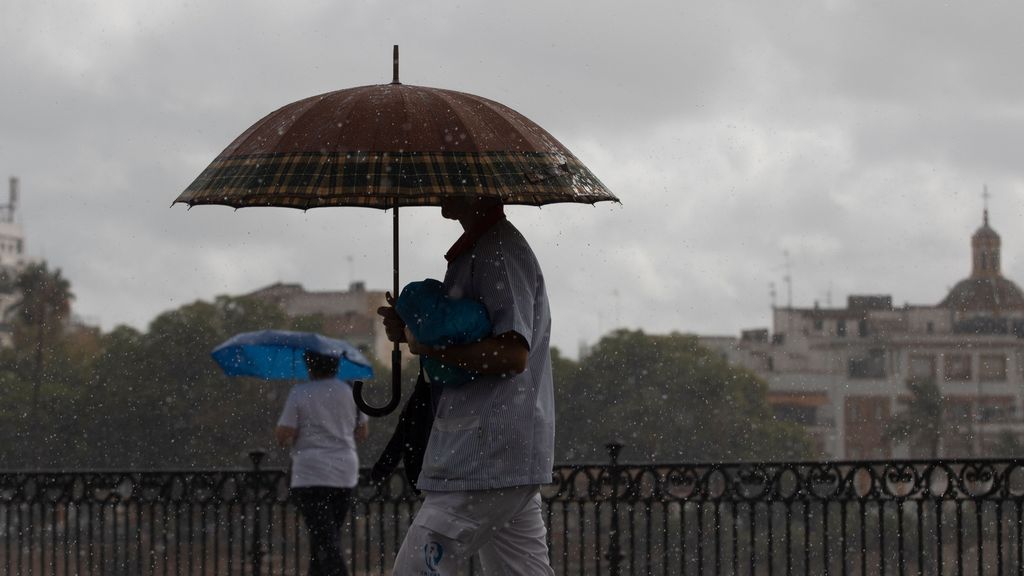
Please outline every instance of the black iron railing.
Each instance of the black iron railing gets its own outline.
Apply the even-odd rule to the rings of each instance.
[[[1024,574],[1024,460],[976,460],[767,463],[723,464],[619,463],[619,445],[610,445],[608,463],[556,467],[553,484],[543,488],[552,564],[559,575],[798,574]],[[92,575],[305,574],[305,530],[288,497],[285,471],[261,469],[256,457],[250,470],[198,472],[0,472],[0,568],[3,574]],[[344,537],[352,574],[386,574],[419,502],[400,475],[381,488],[360,487]]]

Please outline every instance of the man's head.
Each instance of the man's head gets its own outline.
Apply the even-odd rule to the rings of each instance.
[[[464,196],[445,198],[441,204],[441,212],[443,217],[447,219],[457,220],[464,223],[475,219],[502,205],[501,200],[493,197],[473,196]]]
[[[331,378],[337,374],[339,363],[339,359],[334,357],[322,355],[314,352],[306,351],[304,354],[305,363],[311,379],[315,380]]]

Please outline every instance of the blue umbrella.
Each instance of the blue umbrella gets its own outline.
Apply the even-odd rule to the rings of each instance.
[[[213,350],[211,355],[228,376],[251,376],[268,380],[282,379],[303,381],[310,379],[302,353],[308,351],[340,359],[337,379],[348,380],[372,378],[373,372],[370,362],[359,350],[347,342],[313,333],[272,330],[265,330],[239,334],[231,338]]]

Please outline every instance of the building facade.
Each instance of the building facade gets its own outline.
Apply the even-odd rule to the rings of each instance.
[[[701,337],[702,343],[718,351],[732,363],[754,371],[769,383],[769,401],[777,417],[803,425],[815,440],[821,456],[836,459],[862,459],[930,456],[934,445],[918,433],[902,441],[893,441],[890,432],[897,414],[916,408],[919,427],[933,421],[939,430],[937,445],[941,456],[987,456],[1015,451],[1024,441],[1024,291],[1001,274],[1001,237],[989,226],[987,209],[981,226],[971,238],[971,275],[957,283],[937,305],[895,307],[887,295],[849,296],[845,308],[774,308],[772,329],[746,330],[738,337]],[[928,414],[909,384],[934,383],[942,397],[939,409]]]
[[[0,347],[8,347],[12,345],[13,331],[11,316],[19,299],[14,283],[28,261],[25,255],[25,241],[24,232],[16,217],[16,211],[18,200],[18,179],[13,177],[9,181],[9,200],[7,204],[0,204]]]
[[[353,282],[347,291],[306,291],[301,284],[277,283],[245,295],[276,304],[290,317],[319,315],[323,318],[325,335],[344,339],[385,365],[390,365],[393,346],[388,340],[379,317],[376,313],[377,308],[387,304],[384,291],[368,291],[363,282]]]

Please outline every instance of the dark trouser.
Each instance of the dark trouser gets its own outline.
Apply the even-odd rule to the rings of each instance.
[[[350,505],[351,489],[343,488],[314,486],[293,488],[289,491],[306,523],[310,539],[310,553],[309,576],[347,576],[348,574],[341,548],[341,529]]]

